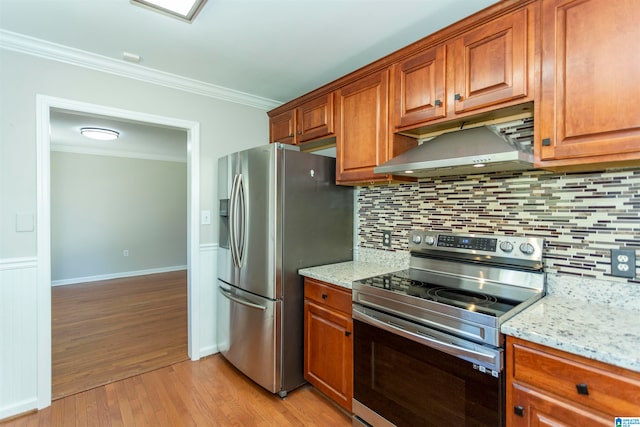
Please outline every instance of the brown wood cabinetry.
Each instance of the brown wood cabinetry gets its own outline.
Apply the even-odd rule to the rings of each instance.
[[[352,339],[353,323],[351,316],[351,291],[310,278],[305,278],[304,325],[305,330],[304,339],[304,375],[305,379],[345,409],[351,412],[353,389],[353,343]]]
[[[296,125],[295,118],[295,108],[281,113],[270,118],[270,136],[269,143],[278,142],[288,144],[295,144]]]
[[[394,65],[394,93],[393,98],[395,110],[395,127],[400,128],[414,125],[436,119],[446,117],[446,66],[445,59],[446,49],[443,45],[420,53]]]
[[[536,114],[540,129],[535,148],[537,166],[560,170],[573,169],[578,170],[599,169],[611,165],[640,165],[640,92],[638,82],[640,74],[640,57],[637,53],[640,39],[640,3],[636,0],[542,0],[542,50],[541,89]]]
[[[337,91],[337,109],[338,113],[336,123],[336,182],[343,185],[370,184],[385,182],[390,182],[394,177],[390,175],[380,174],[374,174],[373,169],[394,156],[416,146],[417,142],[414,138],[393,134],[389,127],[389,86],[390,72],[388,68],[380,71],[345,86]]]
[[[279,142],[289,144],[298,144],[321,138],[327,138],[333,136],[334,132],[334,93],[329,93],[306,102],[293,109],[285,111],[270,117],[270,143]]]
[[[361,79],[338,90],[337,97],[339,113],[337,123],[336,148],[337,153],[336,164],[336,182],[340,183],[389,180],[386,176],[375,176],[372,169],[387,160],[389,71],[386,69]]]
[[[551,426],[611,426],[615,416],[634,416],[640,406],[640,373],[626,370],[512,337],[507,337],[507,406],[507,426],[516,427]]]
[[[395,108],[394,130],[407,130],[433,122],[446,120],[526,102],[533,99],[534,44],[536,8],[534,4],[481,25],[448,42],[419,53],[400,62],[394,66],[394,84],[393,97]]]

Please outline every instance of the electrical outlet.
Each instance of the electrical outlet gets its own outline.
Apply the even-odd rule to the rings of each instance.
[[[124,251],[123,249],[123,255],[124,257],[128,257],[129,255],[129,250],[125,249]]]
[[[635,254],[635,250],[631,249],[611,249],[611,274],[614,276],[631,278],[635,278],[636,263]]]
[[[391,245],[391,231],[389,230],[383,230],[383,238],[382,242],[383,246],[390,247]]]

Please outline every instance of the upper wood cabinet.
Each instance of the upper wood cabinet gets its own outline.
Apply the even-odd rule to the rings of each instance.
[[[640,75],[640,57],[637,53],[640,39],[640,2],[636,0],[542,0],[542,50],[541,89],[536,114],[540,129],[535,148],[537,166],[558,170],[573,169],[577,170],[600,169],[606,166],[640,165],[640,93],[638,79]]]
[[[377,175],[373,174],[373,168],[387,160],[388,140],[388,106],[389,70],[385,69],[345,86],[337,91],[338,118],[336,132],[336,182],[340,184],[356,182],[367,182],[386,181],[390,178],[385,175]]]
[[[395,112],[394,129],[406,130],[438,121],[442,121],[529,101],[533,99],[532,87],[535,44],[533,40],[536,10],[534,4],[492,20],[446,43],[418,53],[394,65],[394,81],[393,96]]]
[[[453,109],[456,113],[468,112],[517,99],[525,98],[528,94],[529,70],[533,65],[528,56],[529,52],[533,53],[533,43],[529,46],[528,29],[528,15],[534,12],[532,6],[494,20],[458,38],[451,44],[454,80]]]
[[[270,143],[277,142],[288,144],[295,144],[296,139],[296,135],[295,108],[281,113],[270,118],[270,134],[269,141]]]
[[[427,121],[446,117],[446,49],[443,45],[412,56],[394,66],[394,94],[393,99],[395,111],[396,127],[404,127]]]
[[[298,144],[325,137],[331,137],[334,133],[334,93],[329,93],[313,99],[302,104],[295,108],[270,117],[270,142],[279,142],[289,144]]]

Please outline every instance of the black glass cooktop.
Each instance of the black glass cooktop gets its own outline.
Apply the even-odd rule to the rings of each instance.
[[[418,274],[413,273],[410,269],[381,275],[360,280],[357,282],[367,285],[405,295],[431,301],[442,304],[495,317],[498,317],[517,306],[520,302],[482,292],[476,289],[466,289],[462,287],[443,286],[439,284],[430,283],[417,279]]]

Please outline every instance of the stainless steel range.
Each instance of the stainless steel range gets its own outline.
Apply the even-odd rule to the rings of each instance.
[[[500,331],[501,324],[542,297],[545,291],[545,276],[543,270],[543,239],[508,236],[444,233],[415,230],[410,233],[409,249],[411,253],[409,269],[358,281],[353,284],[354,355],[354,425],[363,422],[374,426],[407,425],[443,426],[504,426],[505,385],[503,373],[504,354],[504,338]]]

